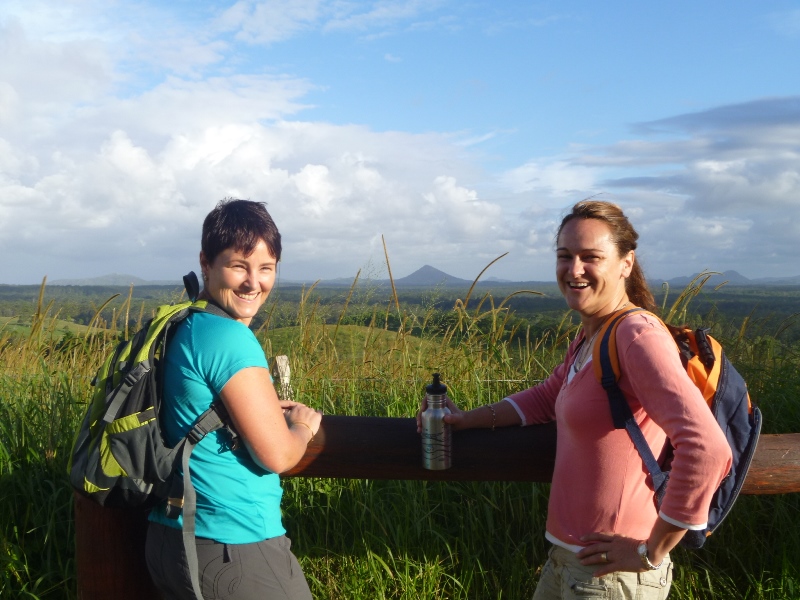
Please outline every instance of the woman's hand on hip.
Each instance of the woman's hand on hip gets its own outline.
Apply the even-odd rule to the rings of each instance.
[[[637,550],[640,540],[617,535],[596,532],[583,536],[581,540],[590,544],[578,552],[577,556],[583,566],[593,566],[597,567],[593,574],[597,578],[616,571],[639,572],[646,571]]]

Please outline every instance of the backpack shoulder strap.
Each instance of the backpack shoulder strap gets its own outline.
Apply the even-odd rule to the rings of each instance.
[[[198,298],[200,290],[199,281],[195,272],[191,271],[183,276],[183,280],[184,286],[190,301],[194,302]]]
[[[197,506],[196,501],[196,491],[191,481],[190,462],[190,457],[196,445],[208,434],[226,425],[221,415],[226,414],[220,402],[215,401],[205,412],[198,417],[191,429],[179,444],[177,458],[182,467],[182,475],[177,473],[173,476],[165,510],[168,518],[176,519],[182,515],[182,537],[190,578],[195,595],[198,600],[203,598],[201,589],[199,569],[195,540]]]
[[[668,475],[662,471],[637,422],[624,395],[617,382],[621,374],[616,343],[616,330],[621,321],[631,314],[638,312],[648,312],[638,306],[630,309],[624,309],[612,314],[604,323],[599,332],[593,348],[593,367],[597,378],[607,393],[615,429],[626,429],[651,476],[658,505],[665,492]]]
[[[172,486],[167,502],[166,513],[169,518],[176,518],[181,514],[183,519],[182,530],[183,544],[192,585],[196,598],[202,599],[198,562],[195,545],[196,515],[196,493],[191,480],[190,464],[189,459],[195,447],[206,434],[226,426],[235,440],[236,436],[222,401],[215,401],[204,413],[198,417],[190,431],[182,442],[179,458],[182,468],[182,476],[173,478]],[[186,309],[186,315],[190,312],[204,312],[225,318],[233,319],[228,313],[213,301],[205,300],[198,300],[200,290],[198,278],[194,272],[190,272],[182,278],[190,300]]]
[[[176,304],[159,306],[156,310],[156,314],[150,322],[146,333],[144,342],[138,350],[132,361],[136,363],[152,359],[159,341],[161,335],[168,326],[185,318],[188,314],[188,310],[193,303],[187,301]]]
[[[128,347],[130,353],[121,383],[106,410],[103,419],[106,424],[111,423],[116,417],[122,405],[128,396],[135,383],[149,372],[155,363],[155,357],[156,351],[167,330],[172,323],[184,318],[191,303],[186,302],[175,305],[163,305],[157,308],[156,316],[134,335]],[[116,356],[110,366],[111,370],[116,368]]]
[[[210,300],[201,299],[203,300],[197,300],[189,307],[191,311],[208,313],[228,319],[233,319],[233,317],[217,304]]]
[[[628,309],[623,309],[611,314],[603,323],[597,335],[592,352],[594,374],[605,390],[616,385],[616,381],[621,377],[621,372],[616,342],[616,330],[620,323],[628,316],[637,312],[644,312],[652,315],[640,307],[635,307]]]

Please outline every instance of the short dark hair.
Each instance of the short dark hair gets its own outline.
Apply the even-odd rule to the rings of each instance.
[[[266,208],[265,203],[231,198],[226,198],[218,202],[216,206],[205,218],[202,230],[201,249],[207,261],[211,264],[222,251],[231,248],[248,256],[254,251],[259,242],[263,240],[272,255],[279,262],[281,255],[281,236],[276,225]]]

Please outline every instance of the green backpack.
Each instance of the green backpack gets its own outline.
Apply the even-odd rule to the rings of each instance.
[[[208,433],[227,427],[232,448],[238,440],[222,403],[216,400],[195,422],[189,433],[172,448],[165,445],[159,422],[163,381],[160,369],[174,327],[194,312],[206,312],[227,318],[231,317],[214,304],[198,299],[199,283],[193,272],[183,278],[190,300],[177,304],[160,306],[155,315],[131,339],[120,342],[104,362],[92,383],[95,389],[84,418],[75,438],[70,466],[70,481],[75,490],[105,507],[150,509],[167,498],[167,516],[174,519],[183,513],[183,537],[196,594],[200,599],[196,553],[194,542],[196,498],[190,475],[189,458],[196,444]]]

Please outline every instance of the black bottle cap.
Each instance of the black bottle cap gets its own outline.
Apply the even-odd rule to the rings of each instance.
[[[426,390],[427,394],[432,395],[442,395],[446,393],[447,389],[446,385],[442,384],[440,381],[440,373],[433,373],[433,382],[426,386]]]

